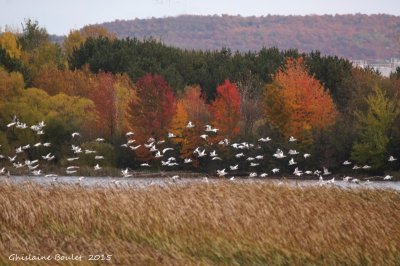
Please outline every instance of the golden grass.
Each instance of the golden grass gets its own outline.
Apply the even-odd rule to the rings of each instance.
[[[298,188],[265,184],[243,184],[228,182],[216,184],[199,184],[187,186],[153,187],[145,190],[94,188],[83,188],[76,186],[41,187],[37,185],[18,185],[0,184],[0,264],[10,264],[8,257],[12,253],[37,255],[72,254],[82,255],[95,254],[113,254],[111,264],[130,265],[400,265],[400,193],[395,191],[371,190],[345,190],[318,187]],[[47,265],[56,265],[54,260]],[[86,261],[86,265],[95,265]]]

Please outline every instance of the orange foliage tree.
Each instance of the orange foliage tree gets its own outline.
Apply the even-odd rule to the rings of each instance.
[[[193,152],[195,148],[203,144],[204,140],[200,139],[200,135],[204,133],[204,126],[208,121],[210,116],[204,95],[203,95],[199,86],[192,86],[185,88],[185,93],[182,99],[178,100],[176,111],[171,124],[171,131],[178,136],[172,140],[181,145],[180,154],[181,158],[192,158],[194,166],[198,166],[198,162],[195,157],[193,157]],[[187,128],[186,126],[190,120],[194,126],[193,128]]]
[[[214,127],[219,128],[218,136],[226,137],[230,139],[238,135],[240,132],[239,122],[241,118],[241,114],[240,101],[241,103],[240,95],[237,88],[235,84],[231,83],[229,80],[225,80],[224,84],[217,87],[217,97],[211,105],[210,109],[213,116],[212,122]]]
[[[304,140],[310,138],[310,133],[312,129],[323,129],[334,123],[337,113],[334,103],[329,93],[321,84],[318,80],[308,74],[307,70],[304,65],[302,58],[295,59],[289,58],[283,68],[279,70],[274,79],[273,83],[267,86],[264,94],[265,110],[266,116],[273,125],[277,126],[286,137],[293,135],[298,138]]]
[[[96,105],[96,108],[99,115],[99,121],[98,125],[101,135],[112,140],[117,136],[121,135],[122,131],[127,129],[127,122],[126,118],[128,105],[129,101],[135,101],[135,93],[134,88],[129,79],[126,75],[114,75],[111,73],[100,72],[96,77],[96,84],[90,94],[89,98],[93,100]]]
[[[96,85],[96,80],[93,74],[86,70],[62,70],[57,68],[51,67],[42,68],[33,80],[33,85],[46,91],[50,95],[54,95],[60,93],[64,93],[68,95],[73,96],[89,97],[90,92]]]
[[[163,139],[168,132],[172,118],[175,112],[174,96],[170,87],[165,79],[159,75],[147,74],[136,82],[137,100],[130,102],[128,111],[130,116],[130,129],[134,131],[137,142],[145,142],[148,138],[152,137],[158,140]],[[148,150],[142,146],[136,151],[137,158],[143,161],[151,158]]]

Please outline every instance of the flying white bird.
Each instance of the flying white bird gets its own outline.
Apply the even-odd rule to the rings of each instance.
[[[273,168],[275,169],[272,169],[272,171],[274,174],[279,172],[281,170],[277,168]]]
[[[249,175],[250,178],[257,177],[257,173],[255,172],[251,172]]]
[[[133,174],[129,174],[129,171],[127,167],[125,170],[123,168],[121,171],[122,176],[125,177],[131,177],[132,175]]]
[[[174,150],[174,148],[164,148],[162,151],[162,152],[164,155],[167,151]]]
[[[291,136],[289,140],[289,142],[295,142],[297,139],[292,136]]]
[[[97,160],[101,160],[105,158],[102,156],[97,155],[97,157],[96,155],[94,159]]]
[[[33,170],[32,173],[34,176],[38,176],[41,175],[41,170],[40,169],[38,170]]]
[[[185,158],[184,161],[185,164],[193,162],[192,161],[192,159],[188,158]]]
[[[94,167],[95,172],[96,171],[102,169],[101,165],[100,167],[99,164],[96,164]]]
[[[130,146],[128,147],[132,150],[135,150],[139,148],[140,146],[141,148],[141,144],[140,144],[136,146]]]
[[[72,138],[74,138],[80,136],[80,133],[79,132],[75,132],[71,134]]]
[[[186,126],[188,128],[194,128],[195,126],[190,120]]]
[[[311,156],[311,154],[306,153],[303,155],[305,159]]]
[[[140,166],[145,167],[149,167],[151,166],[147,163],[143,163],[141,164],[140,165]]]
[[[217,170],[217,174],[219,177],[224,176],[228,173],[224,170],[226,169],[221,169],[223,170]]]
[[[134,135],[134,132],[130,131],[125,134],[127,137]]]
[[[150,148],[150,152],[157,152],[158,150],[155,145]]]
[[[295,150],[289,150],[288,154],[292,155],[296,155],[300,153]]]
[[[239,153],[234,156],[237,158],[239,158],[244,156],[244,153]]]
[[[332,173],[330,172],[329,171],[326,167],[323,167],[323,175],[329,175]]]
[[[203,151],[199,151],[198,153],[198,157],[202,157],[206,156],[206,153],[205,148]]]
[[[13,163],[13,166],[18,169],[19,168],[21,168],[25,165],[19,162],[16,163]]]
[[[261,177],[265,177],[269,175],[267,173],[263,173],[259,176]]]
[[[24,150],[29,149],[30,148],[30,144],[26,144],[28,145],[22,146],[23,151]]]
[[[205,140],[207,139],[208,135],[207,134],[204,134],[200,135],[200,139],[201,138]]]
[[[66,170],[67,175],[68,174],[72,174],[77,172],[77,170]]]
[[[390,162],[396,161],[398,159],[393,157],[394,156],[390,156],[388,160]]]
[[[293,173],[294,175],[299,176],[303,175],[303,172],[302,171],[297,168],[299,167],[296,167],[294,172]]]
[[[99,142],[104,142],[104,138],[96,138],[96,140],[94,141]]]
[[[235,171],[233,170],[238,170],[238,164],[237,164],[233,166],[230,166],[230,170]]]
[[[327,181],[326,183],[329,184],[334,184],[335,180],[334,176],[333,178]]]
[[[42,144],[43,143],[39,142],[35,144],[34,143],[34,147],[38,147],[42,145]]]
[[[289,165],[294,165],[298,163],[294,161],[294,158],[291,158],[289,161]]]
[[[382,179],[385,180],[389,180],[393,179],[393,176],[387,175]],[[3,167],[3,169],[4,169],[4,168]]]
[[[17,124],[15,123],[17,122],[12,122],[8,124],[7,125],[8,129],[9,128]]]
[[[211,151],[209,156],[212,157],[216,157],[217,155],[216,151],[214,149],[212,152]]]
[[[342,163],[344,165],[350,165],[351,163],[351,162],[347,160]]]
[[[143,145],[147,148],[150,148],[155,145],[154,142],[154,141],[151,142],[147,144],[145,144]]]
[[[271,138],[267,137],[265,138],[261,138],[257,141],[262,142],[267,142],[271,141]]]
[[[49,153],[45,156],[42,156],[42,158],[48,161],[52,160],[56,157],[53,155],[52,157],[51,153]]]
[[[279,159],[286,157],[286,155],[284,155],[283,151],[279,149],[278,148],[274,155],[273,156]]]
[[[352,177],[348,176],[347,176],[343,178],[343,181],[349,182],[352,178],[353,179]]]
[[[175,138],[176,136],[176,135],[172,133],[168,133],[168,138]]]

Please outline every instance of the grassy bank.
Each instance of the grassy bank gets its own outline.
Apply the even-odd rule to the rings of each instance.
[[[331,188],[293,188],[268,184],[240,184],[225,182],[218,184],[200,184],[188,186],[174,186],[166,188],[154,187],[144,190],[65,187],[41,187],[34,185],[21,186],[0,184],[0,264],[9,264],[9,254],[53,255],[58,254],[112,254],[111,264],[133,265],[289,265],[398,265],[400,258],[400,193],[393,191],[365,190],[343,190]],[[55,261],[49,261],[47,265],[55,265]]]

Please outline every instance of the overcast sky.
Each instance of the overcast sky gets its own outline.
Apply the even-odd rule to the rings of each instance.
[[[258,16],[271,14],[288,15],[327,14],[352,14],[356,13],[373,14],[384,13],[400,16],[400,0],[299,0],[172,0],[71,0],[0,0],[0,26],[3,30],[6,24],[14,28],[20,27],[25,18],[31,18],[39,21],[40,25],[45,27],[50,34],[67,35],[70,29],[78,29],[85,25],[113,21],[117,19],[129,19],[174,16],[184,14],[211,15],[219,15],[223,14],[249,16]]]

